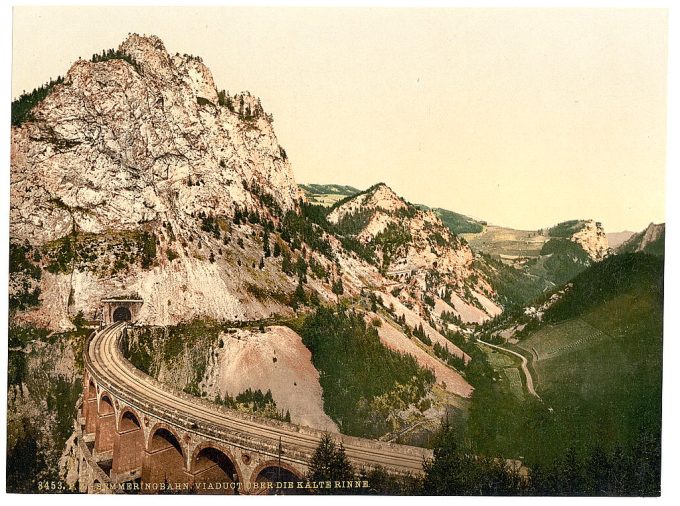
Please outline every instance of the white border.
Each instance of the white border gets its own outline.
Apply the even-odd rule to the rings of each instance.
[[[409,1],[349,0],[324,2],[320,0],[286,1],[282,0],[236,1],[203,1],[201,5],[316,6],[432,7],[659,7],[669,9],[669,62],[666,200],[666,280],[664,361],[662,499],[644,499],[646,503],[677,503],[680,498],[680,448],[677,430],[679,423],[677,393],[679,368],[674,364],[680,356],[677,311],[680,307],[677,287],[680,280],[680,268],[677,264],[680,235],[676,228],[679,218],[680,161],[678,143],[680,136],[678,120],[680,80],[678,76],[680,47],[678,33],[680,26],[680,10],[673,7],[671,2],[572,1],[567,4],[545,1],[514,2],[497,0],[480,3],[469,1]],[[11,85],[12,14],[10,5],[3,5],[0,18],[0,40],[3,68],[0,88],[5,99],[0,101],[1,121],[0,137],[4,140],[0,144],[2,184],[2,218],[0,222],[0,286],[8,286],[9,156]],[[478,504],[531,502],[535,504],[596,503],[611,501],[629,504],[638,502],[642,499],[566,498],[466,498],[360,497],[291,497],[267,498],[251,496],[246,500],[254,505],[274,501],[293,504],[322,502],[333,504],[349,501],[363,503],[376,501],[403,504],[424,500],[432,504],[445,504],[474,502]],[[3,369],[0,373],[0,388],[3,397],[0,403],[0,468],[1,492],[5,492],[7,344],[7,292],[0,300],[0,328],[3,341],[0,345],[0,355]],[[95,500],[107,503],[121,500],[115,496],[66,496],[8,495],[5,499],[24,502],[43,501],[58,504],[69,504]],[[128,499],[156,504],[167,501],[177,504],[194,500],[190,497],[145,496],[144,499]],[[162,2],[150,0],[145,2],[115,2],[116,5],[176,6],[187,5],[187,2],[168,1]],[[40,2],[17,1],[15,5],[62,5],[62,2],[48,0]],[[199,501],[214,503],[234,500],[232,496],[223,497],[201,497]],[[67,2],[71,5],[112,5],[112,2],[90,1],[76,1]]]

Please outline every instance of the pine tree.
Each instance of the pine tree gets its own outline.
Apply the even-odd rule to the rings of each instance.
[[[330,435],[327,432],[321,439],[315,451],[309,466],[309,477],[310,481],[347,481],[354,479],[354,471],[346,455],[343,445],[337,445]],[[338,493],[340,489],[335,490],[329,489],[319,489],[322,494]]]
[[[269,233],[265,230],[263,237],[263,249],[264,257],[267,257],[266,258],[271,256],[271,252],[269,242]]]
[[[294,272],[293,265],[291,259],[290,254],[288,250],[284,250],[283,253],[282,264],[282,268],[283,272],[289,276],[291,276]]]
[[[299,304],[305,304],[307,300],[305,292],[302,284],[302,280],[299,280],[296,289],[294,296],[295,308]]]
[[[342,280],[342,278],[339,278],[333,283],[332,288],[332,292],[338,296],[344,294],[344,288]]]
[[[307,279],[306,276],[308,265],[306,261],[302,255],[298,259],[296,263],[296,271],[301,282],[306,282]]]

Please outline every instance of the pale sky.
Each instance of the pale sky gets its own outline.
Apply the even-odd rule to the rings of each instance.
[[[652,221],[663,222],[666,125],[667,14],[662,10],[552,10],[244,8],[20,7],[14,10],[13,97],[65,72],[76,59],[118,45],[131,32],[159,35],[169,51],[199,55],[212,71],[217,87],[232,91],[250,90],[275,117],[275,132],[290,157],[297,182],[350,184],[362,189],[382,180],[410,202],[442,207],[515,228],[534,229],[572,218],[592,218],[602,221],[607,231],[640,230]]]

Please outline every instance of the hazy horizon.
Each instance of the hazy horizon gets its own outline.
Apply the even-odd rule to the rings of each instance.
[[[130,32],[159,35],[169,52],[198,54],[212,71],[218,89],[249,90],[261,98],[265,110],[274,114],[276,134],[288,153],[298,183],[344,184],[364,189],[382,180],[409,201],[447,209],[499,225],[532,230],[573,218],[592,218],[602,222],[608,232],[641,230],[651,222],[664,222],[666,105],[667,12],[663,10],[452,9],[259,8],[14,7],[12,96],[37,87],[53,76],[64,75],[75,60],[120,44]]]

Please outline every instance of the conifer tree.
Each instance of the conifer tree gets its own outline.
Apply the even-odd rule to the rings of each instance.
[[[354,476],[354,472],[352,466],[346,456],[343,444],[337,445],[330,435],[326,432],[321,439],[315,451],[309,466],[309,477],[310,481],[343,481],[352,480]],[[340,490],[324,489],[318,489],[325,493],[338,493]]]

